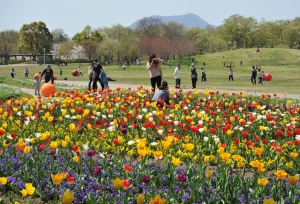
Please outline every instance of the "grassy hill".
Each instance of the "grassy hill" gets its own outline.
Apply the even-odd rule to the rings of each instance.
[[[182,80],[182,88],[191,88],[190,69],[189,59],[194,58],[196,67],[199,75],[203,62],[207,63],[206,64],[207,83],[201,83],[199,79],[197,83],[197,88],[207,88],[211,90],[214,86],[218,91],[227,90],[272,93],[280,93],[284,92],[296,94],[300,94],[299,85],[300,87],[300,71],[299,67],[300,63],[300,51],[291,49],[281,49],[277,48],[271,49],[266,49],[262,48],[259,53],[255,53],[255,48],[250,49],[240,49],[236,50],[197,56],[186,57],[182,59],[182,66],[181,70]],[[103,66],[109,77],[117,80],[117,83],[122,83],[146,85],[150,85],[149,74],[145,66],[147,60],[143,60],[140,65],[130,65],[125,71],[116,64],[107,66]],[[66,77],[70,80],[88,82],[87,72],[88,64],[81,64],[84,76],[78,77],[71,76],[72,70],[79,68],[77,64],[73,64],[63,67],[63,75],[59,77],[59,66],[53,64],[52,68],[59,81]],[[10,76],[11,67],[15,69],[17,73],[16,78],[24,78],[24,68],[28,67],[31,79],[35,73],[43,70],[44,66],[37,65],[19,66],[0,66],[0,72],[2,76]],[[260,65],[262,69],[267,73],[271,73],[273,78],[268,82],[264,82],[264,85],[252,85],[250,80],[251,74],[251,69],[252,65]],[[175,59],[163,65],[163,78],[168,81],[171,88],[176,84],[173,75],[175,67],[180,59]],[[224,60],[227,64],[231,63],[235,65],[233,69],[234,75],[234,81],[228,81],[228,68],[223,66]],[[253,57],[248,57],[248,53],[253,53]],[[240,61],[243,61],[243,65],[240,67]]]

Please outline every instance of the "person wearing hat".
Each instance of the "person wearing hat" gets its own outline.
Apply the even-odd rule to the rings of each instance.
[[[51,83],[54,84],[54,79],[53,70],[52,70],[50,65],[48,64],[41,74],[40,82],[44,76],[45,82],[46,83],[48,83],[51,79]]]
[[[181,64],[179,63],[178,63],[176,68],[175,69],[174,73],[175,83],[176,86],[175,87],[176,89],[180,89],[181,78],[180,80],[181,76],[180,69],[181,68]]]
[[[152,101],[157,101],[158,106],[162,106],[165,104],[163,103],[169,104],[170,96],[168,89],[168,82],[166,81],[162,81],[162,83],[160,87],[159,85],[159,90],[155,91],[155,93],[152,99]]]
[[[194,68],[194,63],[192,63],[191,66],[190,71],[191,69],[191,74],[192,86],[194,90],[196,88],[197,76],[197,71],[195,67]]]

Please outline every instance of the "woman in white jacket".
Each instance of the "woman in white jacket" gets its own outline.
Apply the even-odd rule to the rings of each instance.
[[[176,89],[180,89],[181,79],[180,80],[181,76],[180,70],[181,66],[179,62],[177,66],[178,67],[176,67],[174,72],[175,84],[176,86],[175,87]]]

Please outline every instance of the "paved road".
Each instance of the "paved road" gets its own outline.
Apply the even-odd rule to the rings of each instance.
[[[119,88],[125,88],[138,89],[136,88],[141,86],[140,85],[128,84],[124,84],[110,81],[109,83],[109,87],[112,89]],[[79,87],[87,87],[87,83],[85,83],[78,81],[55,81],[55,84],[68,85],[68,86]],[[300,95],[294,94],[288,94],[287,92],[286,96],[282,93],[277,93],[277,96],[281,98],[286,98],[299,99],[300,101]],[[24,88],[20,88],[23,92],[28,93],[32,95],[34,95],[34,89]],[[274,97],[273,94],[275,93],[267,93],[249,92],[246,94],[251,95],[256,95],[260,96],[263,94],[269,94],[273,97]],[[183,88],[183,91],[187,92],[188,91],[193,90],[190,88]],[[205,89],[196,89],[199,91],[205,91]],[[149,89],[151,88],[150,85],[148,86],[143,86]],[[234,91],[227,91],[228,93],[232,93]]]

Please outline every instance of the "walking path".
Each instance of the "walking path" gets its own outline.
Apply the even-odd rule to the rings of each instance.
[[[109,81],[109,86],[111,89],[122,88],[130,88],[135,90],[136,89],[142,85],[126,84],[124,84],[112,81]],[[87,87],[86,83],[85,83],[81,81],[55,81],[55,84],[67,85],[77,87]],[[300,100],[300,95],[294,94],[288,94],[288,92],[285,96],[283,93],[277,93],[277,96],[281,98],[285,98],[298,99]],[[274,93],[267,93],[251,92],[247,92],[247,95],[255,95],[260,96],[263,94],[269,94],[273,97],[272,98],[274,97]],[[33,95],[35,94],[33,87],[32,89],[26,88],[19,88],[24,92]],[[186,92],[193,90],[190,88],[183,88],[182,90]],[[206,90],[204,89],[197,89],[199,92],[204,91]],[[240,93],[236,91],[226,91],[229,93],[235,92],[236,93]],[[143,86],[149,89],[151,89],[151,86],[149,85],[147,86]],[[170,90],[174,90],[172,87]]]

